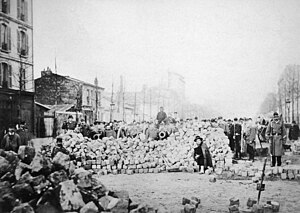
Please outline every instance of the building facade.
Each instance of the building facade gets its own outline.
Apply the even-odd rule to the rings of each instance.
[[[32,9],[32,0],[1,0],[0,3],[0,126],[1,132],[10,125],[16,125],[22,121],[26,122],[30,131],[34,133],[34,84],[33,61],[33,42]]]
[[[89,123],[93,123],[97,119],[101,119],[101,103],[102,95],[104,88],[98,86],[96,81],[94,85],[68,76],[64,76],[53,73],[48,67],[47,69],[41,72],[41,77],[36,79],[35,80],[35,100],[40,103],[46,105],[53,105],[72,104],[74,105],[73,110],[79,112],[83,113],[85,120]]]

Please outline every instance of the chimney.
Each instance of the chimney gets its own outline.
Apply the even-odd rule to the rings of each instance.
[[[52,75],[52,72],[50,68],[48,66],[46,70],[45,69],[42,71],[41,72],[41,77],[48,76]]]

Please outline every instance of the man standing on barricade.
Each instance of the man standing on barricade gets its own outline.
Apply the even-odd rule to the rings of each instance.
[[[273,113],[273,118],[270,122],[267,127],[266,133],[267,137],[270,142],[270,153],[272,158],[271,159],[271,167],[275,166],[277,161],[277,166],[281,166],[281,157],[283,153],[283,144],[285,144],[286,140],[286,129],[285,129],[283,121],[279,118],[279,116],[277,112]]]
[[[162,107],[160,107],[160,113],[159,111],[156,118],[158,122],[158,127],[163,121],[164,123],[167,118],[167,114],[164,112],[164,108]]]

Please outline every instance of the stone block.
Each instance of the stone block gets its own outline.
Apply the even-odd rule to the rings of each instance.
[[[67,211],[74,211],[78,210],[84,206],[85,204],[83,200],[82,196],[79,190],[72,180],[68,180],[61,183],[60,182],[61,188],[59,194],[60,206],[61,204],[62,210]]]
[[[155,173],[159,173],[159,169],[158,168],[154,168],[153,171]]]
[[[287,173],[287,178],[290,180],[294,180],[295,179],[295,175],[294,174],[290,172],[291,173]]]
[[[255,176],[255,172],[252,170],[251,169],[248,173],[249,178],[250,177],[254,177]]]
[[[133,174],[133,170],[126,170],[126,174],[128,175],[132,175]]]
[[[90,202],[86,204],[81,208],[79,213],[98,213],[98,207],[93,203],[95,202]]]
[[[248,198],[247,203],[247,207],[254,207],[252,206],[258,202],[254,199],[250,198]]]
[[[144,168],[143,171],[143,173],[148,173],[149,171],[149,169],[148,168]]]
[[[248,177],[248,172],[246,171],[242,171],[242,177]]]
[[[262,205],[260,204],[254,204],[252,209],[253,213],[264,213],[264,209]]]
[[[285,173],[281,173],[281,178],[282,180],[286,180],[287,178],[287,174]]]
[[[195,206],[190,204],[186,204],[184,207],[184,213],[196,213],[196,207]]]
[[[139,173],[141,174],[144,173],[144,169],[139,169]]]
[[[216,181],[216,177],[214,175],[210,175],[209,178],[209,182],[215,183]]]
[[[187,198],[183,197],[182,200],[182,205],[189,204],[190,204],[191,200]]]
[[[232,199],[231,197],[229,201],[230,201],[229,207],[230,206],[235,206],[233,205],[239,206],[240,204],[239,199],[234,197]]]
[[[221,168],[217,168],[216,170],[215,168],[215,172],[217,175],[221,175],[223,173],[223,169]]]
[[[272,208],[273,212],[279,212],[280,206],[280,204],[279,203],[275,201],[271,201]]]
[[[229,208],[228,207],[230,213],[238,213],[239,211],[239,206],[237,205],[230,205]]]
[[[24,203],[20,204],[21,205],[15,207],[11,212],[12,213],[34,213],[34,209],[27,203]]]
[[[265,213],[273,213],[272,205],[268,204],[264,204],[263,208],[264,212]]]

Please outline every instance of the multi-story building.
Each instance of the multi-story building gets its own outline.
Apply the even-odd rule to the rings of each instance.
[[[32,0],[1,0],[0,3],[0,128],[1,132],[10,125],[15,125],[22,121],[26,122],[31,132],[34,131],[34,92],[33,54],[33,42],[32,9]]]
[[[53,105],[72,104],[74,105],[73,110],[79,112],[83,113],[85,120],[89,123],[93,123],[95,119],[102,119],[101,104],[102,95],[104,88],[98,86],[97,80],[92,84],[67,76],[63,76],[52,72],[48,67],[47,70],[42,71],[40,78],[35,79],[35,87],[36,101],[42,104],[47,105]]]

